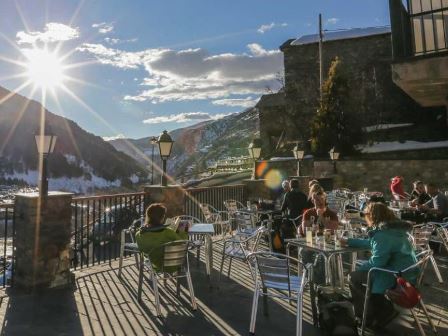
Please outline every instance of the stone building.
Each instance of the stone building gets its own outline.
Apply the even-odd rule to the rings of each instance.
[[[438,107],[423,108],[394,83],[392,76],[392,64],[393,60],[390,28],[367,28],[325,33],[323,48],[323,61],[324,77],[327,73],[331,63],[337,56],[341,59],[347,72],[350,86],[350,96],[351,106],[347,112],[357,126],[364,127],[385,124],[405,124],[421,125],[427,123],[428,129],[442,117],[445,117],[445,109]],[[318,34],[286,41],[280,48],[284,54],[285,86],[279,93],[263,96],[257,106],[260,119],[260,132],[264,152],[273,155],[281,153],[282,146],[287,152],[295,141],[309,139],[311,121],[318,107],[319,97],[319,61]],[[420,134],[421,139],[411,140],[425,140],[425,134]],[[368,135],[373,136],[374,132]]]

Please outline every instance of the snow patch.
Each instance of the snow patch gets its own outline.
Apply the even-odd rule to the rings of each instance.
[[[415,124],[411,123],[403,123],[399,124],[380,124],[368,126],[363,128],[364,131],[368,133],[370,132],[388,129],[396,128],[413,126]]]
[[[448,141],[425,142],[411,141],[406,141],[402,143],[395,141],[392,142],[377,142],[370,146],[368,145],[363,145],[357,146],[357,149],[361,150],[362,153],[370,153],[389,152],[393,151],[414,150],[424,149],[439,148],[448,148]]]

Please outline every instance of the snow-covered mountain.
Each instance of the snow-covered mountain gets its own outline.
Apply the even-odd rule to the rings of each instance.
[[[79,193],[88,193],[100,188],[118,187],[131,187],[147,178],[147,173],[143,166],[127,155],[117,150],[111,145],[100,137],[89,133],[82,129],[74,122],[65,118],[46,111],[46,123],[57,137],[54,153],[49,156],[48,165],[50,190],[64,190]],[[31,100],[0,87],[0,151],[0,184],[21,184],[36,185],[38,181],[38,155],[34,136],[38,133],[42,107],[40,103]]]
[[[259,133],[258,124],[258,117],[256,108],[251,108],[239,113],[230,115],[221,119],[202,122],[191,126],[174,130],[170,134],[174,141],[175,141],[172,154],[168,162],[168,170],[171,175],[178,176],[202,171],[206,168],[207,164],[226,157],[239,156],[248,154],[247,148],[253,137]],[[152,152],[152,147],[150,143],[150,136],[136,140],[128,139],[118,139],[109,141],[115,148],[122,151],[131,156],[135,159],[147,165],[150,164],[148,160],[151,156]],[[159,166],[158,149],[155,147],[155,161]]]

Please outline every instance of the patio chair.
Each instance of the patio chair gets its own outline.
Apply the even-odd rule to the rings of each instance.
[[[423,224],[421,225],[414,226],[413,231],[414,245],[417,251],[422,251],[430,249],[429,242],[431,238],[432,233],[435,229],[434,225],[428,224]],[[434,270],[439,283],[443,283],[443,279],[435,259],[431,254],[430,260]]]
[[[230,218],[228,212],[224,211],[220,211],[208,204],[200,204],[200,207],[207,223],[213,224],[215,228],[215,232],[221,233],[224,239],[226,232],[229,232],[231,228]]]
[[[234,236],[228,239],[224,240],[223,247],[219,278],[220,279],[223,271],[225,259],[229,258],[228,278],[230,275],[233,258],[238,259],[246,262],[249,253],[256,252],[262,235],[269,230],[265,227],[261,226],[253,232],[247,237],[238,236]],[[249,263],[249,268],[252,274],[252,268]]]
[[[236,227],[236,232],[234,232],[234,236],[238,236],[247,237],[253,234],[256,230],[256,215],[252,213],[248,213],[243,211],[237,211],[234,215],[234,219]]]
[[[250,334],[254,335],[257,314],[258,302],[260,296],[264,296],[265,313],[267,310],[267,298],[269,296],[290,301],[297,300],[296,327],[296,336],[302,335],[303,296],[303,292],[307,281],[307,267],[295,258],[281,254],[272,252],[256,252],[248,255],[247,258],[250,263],[254,264],[255,270],[255,284],[250,323]],[[291,262],[300,266],[297,275],[291,273]]]
[[[172,223],[176,227],[182,226],[191,227],[193,224],[202,223],[202,221],[196,217],[187,215],[181,215],[171,218]],[[189,249],[196,249],[196,254],[198,261],[200,258],[200,250],[201,248],[204,244],[204,237],[199,235],[189,235],[190,245]]]
[[[448,222],[446,226],[439,227],[436,229],[437,233],[440,238],[442,243],[448,253]]]
[[[427,250],[418,254],[417,257],[418,261],[414,264],[400,271],[396,271],[392,270],[374,267],[369,270],[367,280],[367,286],[366,293],[364,301],[364,307],[362,323],[361,330],[361,336],[363,336],[365,331],[366,326],[366,322],[368,310],[368,305],[371,292],[372,279],[374,272],[383,272],[388,273],[394,275],[404,274],[409,271],[419,268],[420,270],[420,274],[416,285],[417,289],[421,285],[424,273],[426,269],[426,265],[432,256],[432,250]],[[435,335],[437,335],[437,331],[433,323],[431,318],[428,313],[427,309],[421,297],[418,303],[422,309]],[[409,309],[417,325],[419,332],[421,336],[426,336],[421,324],[414,310],[415,307]]]
[[[140,266],[138,288],[137,296],[139,302],[141,302],[143,282],[144,278],[144,271],[147,270],[149,274],[149,279],[151,279],[155,298],[157,316],[161,317],[162,315],[160,305],[160,300],[158,288],[158,280],[161,279],[166,283],[166,279],[175,279],[178,286],[178,278],[186,278],[191,300],[192,309],[197,311],[197,306],[189,268],[188,253],[189,241],[185,240],[179,240],[167,243],[160,246],[158,248],[162,249],[163,254],[162,261],[163,259],[161,270],[156,270],[151,263],[150,256],[142,256]]]
[[[120,249],[119,264],[118,277],[121,277],[122,271],[123,260],[125,253],[132,254],[135,258],[137,268],[139,264],[139,256],[140,252],[137,245],[135,238],[135,233],[136,235],[137,228],[141,227],[143,219],[136,219],[130,227],[121,231],[120,242]]]

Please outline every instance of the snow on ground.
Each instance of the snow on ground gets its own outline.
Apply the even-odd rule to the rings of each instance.
[[[69,178],[65,177],[55,178],[49,178],[49,190],[59,190],[68,191],[76,193],[87,193],[89,189],[96,188],[120,187],[122,182],[118,179],[113,181],[109,181],[101,177],[91,174],[91,179],[89,180],[84,177],[77,177]],[[37,185],[39,177],[38,171],[29,170],[28,173],[24,173],[4,174],[3,178],[17,179],[25,181],[28,185]]]
[[[400,124],[380,124],[368,126],[363,128],[364,131],[368,133],[371,132],[381,130],[389,129],[393,128],[408,127],[414,125],[413,123],[402,123]]]
[[[425,142],[411,141],[406,141],[402,143],[395,141],[392,142],[377,142],[370,146],[366,145],[357,146],[357,149],[361,150],[362,153],[374,153],[395,151],[412,150],[426,149],[437,148],[448,148],[448,141]]]

